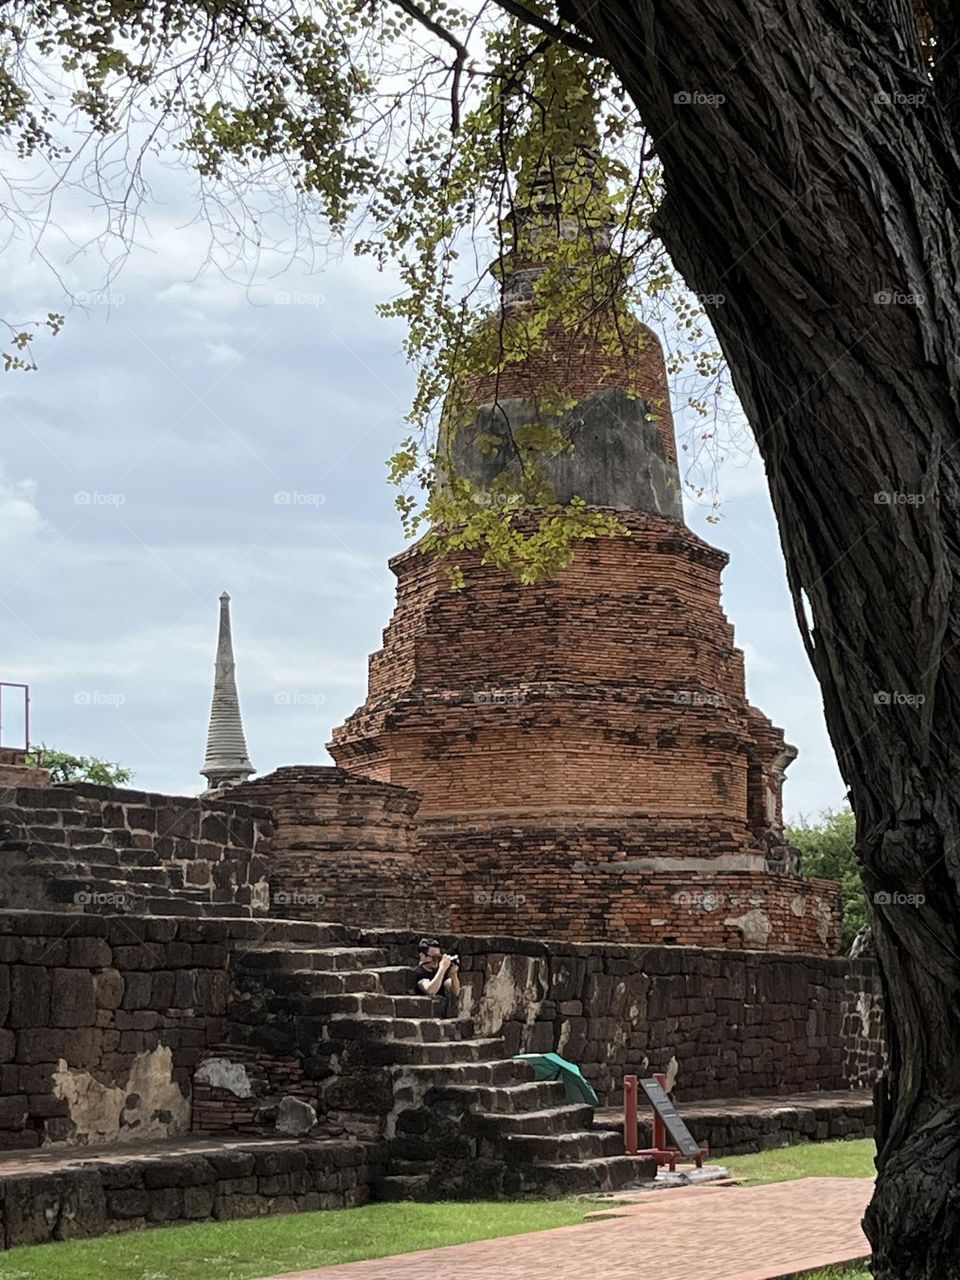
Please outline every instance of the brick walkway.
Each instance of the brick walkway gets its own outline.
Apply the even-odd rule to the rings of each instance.
[[[698,1275],[714,1280],[773,1280],[806,1269],[859,1259],[869,1252],[859,1223],[872,1191],[871,1179],[810,1178],[752,1188],[699,1187],[655,1192],[645,1201],[618,1209],[619,1216],[571,1227],[287,1274],[282,1280],[544,1280],[582,1280],[585,1274],[593,1280],[688,1280]]]

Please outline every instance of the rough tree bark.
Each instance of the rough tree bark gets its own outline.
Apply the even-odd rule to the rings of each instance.
[[[659,230],[691,289],[724,299],[707,305],[765,462],[798,620],[823,692],[828,725],[857,818],[860,857],[887,999],[890,1070],[878,1100],[878,1185],[867,1219],[876,1275],[887,1280],[960,1276],[960,434],[957,393],[960,332],[957,145],[950,126],[957,102],[956,55],[941,38],[936,89],[928,78],[910,0],[565,0],[563,14],[610,59],[655,137],[668,192]],[[716,106],[696,95],[724,95]],[[896,896],[923,896],[916,906]]]

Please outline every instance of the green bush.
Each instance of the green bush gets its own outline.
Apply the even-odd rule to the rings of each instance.
[[[50,771],[52,781],[57,784],[81,782],[87,782],[107,786],[121,786],[133,779],[132,771],[118,764],[91,757],[79,757],[41,745],[32,749],[28,756],[28,763],[40,766]]]
[[[842,943],[844,951],[848,950],[860,928],[867,923],[865,898],[854,848],[856,836],[855,818],[851,810],[846,807],[836,810],[824,809],[816,822],[812,822],[802,815],[797,825],[788,826],[786,832],[789,841],[802,852],[804,873],[809,876],[837,880],[841,882],[843,908]]]

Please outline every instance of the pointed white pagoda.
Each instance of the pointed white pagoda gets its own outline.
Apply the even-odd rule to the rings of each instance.
[[[248,757],[236,685],[229,605],[230,597],[225,591],[220,597],[219,631],[214,686],[209,725],[205,760],[200,772],[208,779],[208,790],[212,791],[224,785],[242,782],[255,771]]]

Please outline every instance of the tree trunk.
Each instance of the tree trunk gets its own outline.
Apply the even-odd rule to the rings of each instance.
[[[668,191],[659,226],[663,239],[691,289],[704,297],[766,466],[797,616],[823,694],[827,723],[858,821],[858,849],[887,1000],[890,1070],[878,1095],[878,1185],[866,1222],[877,1276],[887,1280],[960,1276],[960,603],[960,427],[957,416],[960,252],[955,201],[960,168],[952,135],[925,72],[909,0],[564,0],[563,13],[608,56],[656,140]]]

